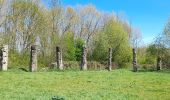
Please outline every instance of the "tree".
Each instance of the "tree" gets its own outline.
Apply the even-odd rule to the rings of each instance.
[[[113,61],[117,63],[120,66],[118,67],[123,67],[130,61],[130,57],[131,57],[129,52],[130,49],[128,33],[123,27],[122,23],[117,21],[112,18],[106,23],[106,24],[104,28],[103,32],[102,32],[96,36],[96,41],[94,43],[95,47],[93,52],[93,56],[94,56],[96,60],[104,60],[108,59],[106,55],[105,55],[107,51],[108,53],[108,48],[112,48],[113,50],[112,57],[113,55]]]
[[[50,0],[50,16],[49,14],[50,18],[50,21],[49,19],[50,23],[48,24],[52,24],[49,26],[51,27],[50,34],[50,39],[51,43],[50,43],[52,47],[51,46],[51,50],[53,48],[58,44],[59,40],[59,35],[60,31],[59,33],[60,29],[59,31],[60,27],[59,28],[61,22],[62,22],[61,18],[62,20],[62,15],[63,9],[61,3],[61,1],[59,0]]]
[[[113,55],[113,61],[121,66],[125,66],[125,64],[129,63],[131,57],[129,51],[130,48],[129,41],[130,28],[128,23],[120,18],[116,18],[117,14],[108,14],[104,12],[98,11],[94,5],[79,6],[75,8],[68,6],[67,7],[63,6],[61,0],[50,0],[50,3],[48,7],[42,4],[41,0],[3,0],[3,2],[0,2],[0,8],[4,9],[3,7],[7,8],[5,15],[0,22],[0,42],[2,43],[9,44],[9,48],[11,53],[10,59],[12,60],[19,59],[23,58],[23,61],[16,60],[18,64],[25,64],[29,60],[27,56],[29,52],[31,45],[37,45],[38,55],[39,60],[38,61],[38,66],[45,66],[49,65],[53,61],[55,61],[55,50],[56,46],[59,46],[63,52],[63,56],[64,60],[79,61],[82,59],[83,45],[88,50],[85,50],[84,57],[87,57],[88,60],[105,61],[108,59],[105,53],[109,54],[108,53],[108,48],[112,48],[113,52],[112,57]],[[0,12],[0,16],[3,14]],[[13,65],[17,66],[17,64]],[[5,5],[8,4],[8,6]]]
[[[100,23],[101,19],[101,15],[99,11],[97,10],[96,9],[93,5],[88,5],[84,7],[79,7],[78,10],[79,8],[78,14],[79,20],[78,29],[79,27],[78,36],[81,37],[83,39],[88,47],[90,45],[90,41],[95,34],[97,33],[99,28],[101,24]]]
[[[147,55],[146,62],[149,63],[157,63],[156,68],[157,70],[161,70],[163,67],[163,65],[166,65],[165,61],[167,61],[165,60],[169,58],[167,58],[168,56],[168,48],[167,48],[165,43],[166,41],[165,36],[164,38],[164,34],[163,36],[162,34],[158,36],[155,41],[154,44],[153,44],[148,47],[146,53],[147,51]]]
[[[141,33],[139,29],[132,29],[130,36],[131,40],[132,47],[133,49],[132,48],[133,54],[133,70],[135,73],[138,69],[137,58],[137,51],[139,44],[141,40]]]
[[[155,44],[152,44],[148,46],[146,50],[146,58],[145,63],[150,64],[155,64],[156,63],[157,53],[157,49]]]
[[[73,33],[67,33],[63,36],[63,40],[62,38],[63,42],[62,43],[63,51],[63,55],[65,60],[72,61],[76,60],[75,57],[75,51],[74,42],[74,38]]]
[[[14,0],[11,5],[11,9],[9,13],[8,20],[7,18],[5,26],[6,28],[6,34],[11,35],[6,37],[9,37],[9,43],[11,48],[13,49],[17,48],[19,51],[23,51],[29,49],[31,45],[36,44],[38,36],[38,34],[41,34],[41,29],[43,29],[43,27],[42,27],[44,23],[41,22],[44,20],[42,16],[43,16],[39,9],[39,7],[36,2],[30,1],[26,1]]]
[[[9,0],[0,0],[0,20],[1,18],[0,23],[0,29],[1,27],[0,36],[0,45],[5,44],[6,44],[5,39],[1,37],[5,37],[4,32],[5,30],[3,26],[4,26],[7,14],[9,5]]]
[[[82,49],[84,44],[85,44],[83,40],[81,38],[77,38],[75,41],[75,57],[76,61],[80,61],[82,56]]]
[[[166,45],[170,46],[170,18],[167,22],[163,31],[163,35],[165,35],[166,43]]]

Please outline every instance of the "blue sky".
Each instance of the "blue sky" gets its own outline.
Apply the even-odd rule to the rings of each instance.
[[[160,33],[161,33],[163,29],[166,22],[170,16],[170,0],[62,0],[62,2],[64,5],[68,5],[75,6],[81,4],[79,5],[93,4],[99,10],[109,12],[123,13],[126,17],[131,23],[133,27],[139,28],[141,30],[144,43],[149,44],[147,43],[151,43],[154,38]],[[43,0],[46,5],[48,1],[49,0]]]

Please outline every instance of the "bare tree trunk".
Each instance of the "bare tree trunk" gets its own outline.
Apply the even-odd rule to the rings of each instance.
[[[109,60],[108,65],[109,63],[108,67],[108,70],[111,71],[112,69],[112,48],[109,48]]]
[[[8,67],[8,45],[4,45],[2,49],[1,48],[0,57],[0,66],[2,71],[7,71]]]
[[[57,60],[56,58],[57,62],[57,67],[61,70],[65,69],[63,67],[62,52],[61,50],[60,47],[56,47],[56,56]]]
[[[87,70],[87,50],[85,46],[84,45],[82,52],[82,57],[81,66],[81,70]]]
[[[136,50],[137,49],[133,48],[133,71],[136,72],[137,72],[137,55]]]
[[[161,70],[162,68],[162,62],[161,57],[158,57],[157,60],[157,71]]]
[[[37,54],[36,45],[32,45],[34,46],[31,46],[31,50],[30,54],[31,52],[30,59],[30,72],[36,72],[37,70]]]

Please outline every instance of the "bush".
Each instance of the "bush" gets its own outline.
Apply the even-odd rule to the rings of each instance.
[[[27,53],[21,54],[14,51],[11,52],[10,50],[9,55],[9,66],[10,68],[14,67],[18,67],[16,68],[21,67],[28,68],[30,60],[30,54]]]

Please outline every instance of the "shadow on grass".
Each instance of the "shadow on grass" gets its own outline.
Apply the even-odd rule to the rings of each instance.
[[[30,72],[25,68],[17,68],[20,70],[26,72]]]
[[[136,72],[156,72],[156,70],[139,70]]]
[[[139,70],[135,73],[145,73],[149,72],[160,73],[166,73],[170,74],[170,69],[159,70],[159,71],[151,69],[149,70],[139,69],[141,70]],[[132,72],[134,71],[132,70],[131,70]]]
[[[168,70],[163,70],[157,71],[155,72],[161,73],[165,73],[170,74],[170,69],[166,69]]]

